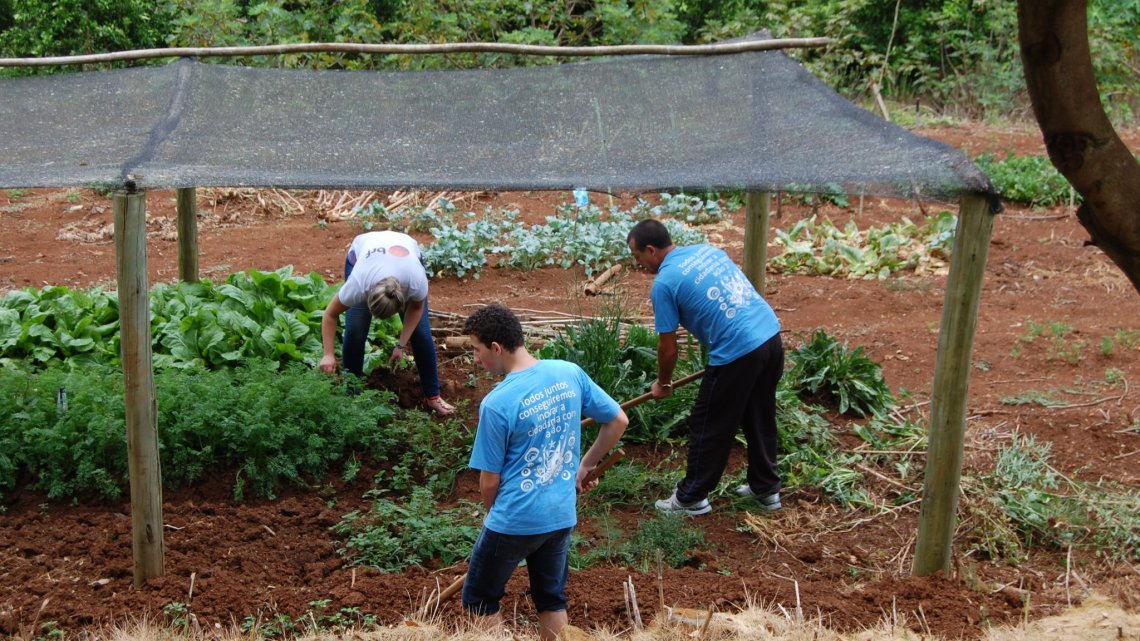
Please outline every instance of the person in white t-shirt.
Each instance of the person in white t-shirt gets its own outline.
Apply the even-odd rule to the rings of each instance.
[[[410,345],[422,386],[425,407],[442,415],[450,415],[455,409],[441,398],[435,345],[430,332],[428,298],[428,281],[418,243],[407,234],[391,231],[361,233],[352,241],[345,262],[345,283],[327,306],[322,319],[322,340],[324,353],[319,366],[323,372],[336,372],[335,338],[339,315],[347,311],[342,352],[344,368],[359,377],[363,376],[364,351],[372,318],[387,318],[398,313],[404,324],[389,360],[392,364],[404,356]]]

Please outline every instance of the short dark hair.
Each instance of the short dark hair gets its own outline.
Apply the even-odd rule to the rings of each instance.
[[[521,323],[511,310],[500,304],[493,304],[484,307],[471,314],[466,320],[463,331],[465,335],[470,335],[475,337],[485,345],[489,346],[494,342],[498,342],[507,352],[513,352],[523,345],[523,333]]]
[[[668,230],[663,223],[655,219],[644,219],[637,223],[630,231],[627,236],[627,243],[633,242],[636,249],[640,251],[651,245],[660,249],[667,248],[673,244]]]

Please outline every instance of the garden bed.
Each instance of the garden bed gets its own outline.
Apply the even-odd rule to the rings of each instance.
[[[464,573],[464,564],[389,574],[344,565],[330,531],[347,511],[368,508],[364,494],[377,464],[369,462],[350,485],[335,475],[309,489],[286,488],[275,500],[233,501],[233,472],[164,496],[166,574],[138,590],[132,587],[129,503],[91,500],[57,503],[25,488],[5,497],[0,522],[0,631],[10,635],[51,622],[63,629],[151,614],[173,618],[191,612],[202,626],[250,623],[295,633],[307,618],[372,616],[391,624],[416,611],[428,592]],[[1051,445],[1051,464],[1061,475],[1080,482],[1110,481],[1134,488],[1140,480],[1140,395],[1129,386],[1140,379],[1140,350],[1127,338],[1140,329],[1140,299],[1121,273],[1094,247],[1066,204],[1032,209],[1009,203],[994,227],[972,361],[965,475],[980,476],[993,468],[996,451],[1021,434]],[[1134,606],[1140,596],[1140,575],[1126,563],[1112,563],[1085,549],[1035,549],[1017,566],[961,553],[975,523],[964,517],[952,577],[909,577],[918,510],[912,505],[885,512],[845,511],[812,488],[787,491],[783,511],[756,522],[741,502],[714,495],[714,513],[697,521],[705,541],[681,568],[667,568],[659,582],[667,605],[729,609],[753,602],[801,608],[832,626],[848,629],[870,626],[893,610],[906,614],[910,626],[950,637],[979,638],[985,626],[1055,613],[1093,588]],[[790,346],[821,327],[882,364],[887,382],[915,412],[928,410],[945,277],[937,273],[901,273],[882,280],[841,279],[769,273],[766,296],[781,319]],[[0,200],[0,289],[62,285],[73,288],[114,283],[114,247],[104,234],[76,235],[76,228],[104,229],[110,220],[109,201],[88,191],[31,190]],[[305,209],[280,210],[238,194],[212,193],[200,227],[201,271],[209,279],[250,268],[269,271],[290,263],[298,273],[316,272],[332,283],[340,277],[346,245],[361,227]],[[592,315],[616,300],[633,317],[651,318],[648,274],[627,268],[597,298],[579,295],[587,278],[582,268],[525,271],[487,267],[478,279],[438,278],[432,281],[431,307],[456,317],[480,305],[499,301],[534,319],[559,314]],[[632,575],[648,618],[656,610],[657,568],[593,567],[572,572],[569,587],[571,621],[582,627],[628,625],[621,584]],[[841,208],[784,197],[772,224],[781,229],[812,215],[863,227],[932,216],[945,207],[871,198]],[[996,129],[971,125],[926,131],[972,154],[1043,153],[1040,134],[1030,127]],[[465,425],[474,430],[477,404],[493,383],[464,352],[441,349],[441,376],[446,399],[461,403]],[[177,247],[168,231],[175,210],[171,192],[147,194],[153,237],[148,258],[152,281],[170,282],[177,277]],[[583,522],[580,535],[595,545],[629,536],[652,517],[651,494]],[[461,207],[518,208],[522,220],[536,225],[570,194],[536,193],[476,194]],[[709,239],[740,261],[743,242],[742,210],[729,221],[705,227]],[[628,447],[629,458],[645,466],[679,466],[684,457],[664,445]],[[921,488],[921,476],[864,474],[864,485],[882,495]],[[530,618],[522,572],[511,581],[504,609]],[[476,476],[462,472],[447,508],[478,497]],[[857,448],[849,418],[831,417],[842,440]],[[635,198],[625,194],[614,201],[628,208]],[[742,452],[734,452],[731,470],[742,465]]]

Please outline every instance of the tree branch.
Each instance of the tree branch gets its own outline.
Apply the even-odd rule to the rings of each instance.
[[[826,37],[757,40],[697,45],[625,45],[568,47],[503,43],[382,44],[332,43],[300,43],[276,45],[233,47],[188,47],[133,50],[109,53],[37,58],[0,58],[0,67],[23,67],[89,64],[161,58],[190,57],[239,57],[324,52],[389,55],[396,54],[502,53],[520,55],[570,57],[638,55],[681,55],[698,56],[728,54],[779,49],[824,47],[832,41]]]

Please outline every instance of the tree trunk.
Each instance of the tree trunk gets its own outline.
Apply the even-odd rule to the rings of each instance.
[[[1136,290],[1140,293],[1140,165],[1116,133],[1103,109],[1093,73],[1087,26],[1087,0],[1018,0],[1019,40],[1029,96],[1051,161],[1081,195],[1084,201],[1077,212],[1078,219],[1092,237],[1087,242],[1100,248],[1128,277]]]

